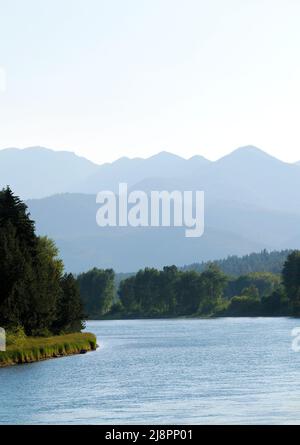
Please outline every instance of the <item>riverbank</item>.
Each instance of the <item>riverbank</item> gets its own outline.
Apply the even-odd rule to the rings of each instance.
[[[111,314],[105,315],[101,317],[95,317],[89,318],[89,321],[115,321],[122,320],[126,321],[135,320],[180,320],[199,319],[204,320],[222,318],[284,318],[289,317],[294,318],[298,318],[300,317],[287,312],[279,313],[264,313],[260,312],[254,313],[226,313],[216,312],[218,313],[203,314],[177,315],[150,315],[146,315],[116,314]]]
[[[90,333],[75,333],[73,334],[69,334],[44,338],[42,337],[26,337],[18,342],[7,345],[7,350],[4,352],[0,352],[0,367],[9,366],[19,364],[30,363],[44,360],[54,358],[83,353],[96,350],[97,346],[97,340],[95,335]]]

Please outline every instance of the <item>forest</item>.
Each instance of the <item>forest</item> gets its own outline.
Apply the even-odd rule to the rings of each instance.
[[[64,266],[58,255],[58,251],[53,241],[45,237],[38,237],[35,232],[35,224],[30,218],[26,205],[7,187],[0,192],[0,326],[11,331],[23,330],[24,334],[34,337],[46,337],[52,335],[65,334],[79,332],[84,326],[85,317],[78,284],[73,274],[64,273]]]
[[[276,274],[280,274],[284,264],[288,256],[291,252],[291,250],[272,251],[270,252],[265,249],[260,252],[252,253],[239,257],[235,255],[231,255],[224,259],[213,261],[225,274],[232,276],[238,276],[256,272],[270,272]],[[209,264],[209,262],[202,262],[200,263],[194,263],[183,267],[182,270],[194,270],[198,272],[203,272]]]
[[[179,268],[174,265],[165,267],[161,270],[146,268],[130,275],[116,275],[112,269],[103,270],[96,268],[75,276],[70,273],[64,273],[64,266],[54,242],[46,237],[38,237],[35,232],[35,224],[30,218],[26,205],[8,187],[0,191],[0,326],[9,329],[23,329],[25,334],[31,336],[47,336],[79,332],[84,326],[84,319],[119,318],[185,317],[253,316],[300,316],[300,251],[263,252],[246,256],[241,258],[231,257],[224,260]]]
[[[146,268],[122,279],[114,279],[114,271],[96,269],[79,275],[78,280],[83,298],[86,313],[92,318],[142,318],[195,316],[204,317],[237,316],[300,316],[300,251],[290,251],[282,265],[281,273],[261,272],[253,272],[235,276],[225,274],[216,263],[208,263],[202,272],[180,269],[175,266],[167,266],[160,270],[152,268]]]

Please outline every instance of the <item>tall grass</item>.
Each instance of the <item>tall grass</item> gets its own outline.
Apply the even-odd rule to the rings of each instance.
[[[42,360],[69,355],[82,353],[95,350],[97,346],[96,341],[96,337],[90,333],[75,333],[73,334],[69,334],[45,338],[43,337],[26,337],[22,335],[8,335],[7,344],[7,350],[4,352],[0,352],[0,367],[12,365],[16,364],[29,363]]]

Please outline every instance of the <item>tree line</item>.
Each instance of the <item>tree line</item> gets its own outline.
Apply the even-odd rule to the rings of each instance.
[[[38,237],[35,232],[35,224],[31,219],[26,205],[7,187],[0,192],[0,326],[9,329],[22,328],[28,336],[47,336],[51,334],[69,333],[80,331],[83,327],[84,313],[77,281],[72,274],[65,274],[63,263],[58,257],[58,251],[53,241],[45,237]]]
[[[201,272],[180,269],[175,266],[167,266],[160,270],[153,268],[146,268],[128,276],[124,275],[124,280],[117,276],[112,269],[102,270],[95,268],[78,276],[77,280],[86,314],[91,318],[153,317],[200,316],[300,316],[300,251],[286,251],[275,255],[282,264],[280,273],[264,272],[251,272],[236,276],[225,274],[217,263],[207,263],[205,269]],[[265,251],[264,255],[270,256]]]
[[[175,266],[164,267],[161,271],[154,268],[146,268],[120,281],[116,293],[114,289],[114,273],[112,269],[104,270],[94,269],[86,273],[79,275],[78,280],[86,310],[91,318],[154,317],[201,316],[271,316],[300,315],[300,251],[293,251],[287,257],[283,265],[281,275],[268,272],[257,272],[245,274],[236,277],[227,275],[214,263],[208,263],[205,270],[201,272],[179,269]]]
[[[239,276],[251,273],[260,272],[270,272],[276,274],[280,274],[283,268],[283,266],[288,256],[293,251],[289,250],[275,251],[269,252],[265,249],[258,253],[253,253],[240,257],[235,255],[231,255],[224,259],[213,261],[226,275],[233,276]],[[209,262],[202,262],[200,263],[194,263],[183,267],[182,270],[194,270],[198,272],[203,272],[209,264]]]
[[[130,276],[124,274],[121,279],[117,277],[112,269],[101,270],[96,268],[75,277],[71,274],[64,273],[64,266],[58,255],[58,251],[53,241],[36,235],[34,222],[30,218],[26,205],[8,187],[0,192],[0,326],[7,328],[22,327],[27,335],[35,336],[74,332],[81,331],[84,318],[161,317],[194,316],[265,316],[300,315],[300,251],[290,251],[283,262],[281,273],[258,271],[233,276],[222,271],[219,263],[208,263],[201,270],[180,269],[175,266],[167,266],[160,270],[153,268],[146,268]],[[282,261],[283,253],[276,257],[278,261]],[[271,258],[266,252],[259,257]]]
[[[210,263],[203,272],[187,271],[178,270],[175,266],[164,268],[161,272],[154,269],[146,269],[122,282],[119,289],[120,309],[133,316],[236,316],[271,315],[283,315],[287,313],[285,292],[283,294],[280,276],[269,273],[259,273],[247,274],[236,278],[225,275],[216,264]]]

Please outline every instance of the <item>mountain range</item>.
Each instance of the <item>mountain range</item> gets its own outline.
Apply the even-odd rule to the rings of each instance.
[[[112,163],[97,165],[70,152],[59,152],[39,147],[24,149],[6,149],[0,151],[0,186],[10,185],[13,191],[27,201],[32,217],[36,222],[38,233],[52,237],[57,243],[68,270],[79,272],[92,267],[112,267],[121,272],[130,272],[146,266],[162,267],[167,264],[181,265],[220,258],[230,255],[241,255],[264,249],[296,248],[300,246],[300,164],[285,163],[252,146],[246,146],[214,162],[197,155],[187,160],[167,152],[162,152],[147,159],[137,158],[122,158]],[[95,217],[98,206],[94,195],[101,190],[117,191],[119,182],[126,182],[131,190],[143,190],[147,192],[154,190],[203,190],[205,194],[205,232],[202,238],[184,238],[184,228],[101,228],[97,226]]]
[[[92,175],[97,171],[98,166],[90,161],[71,152],[65,151],[56,151],[41,147],[31,147],[26,149],[11,148],[0,150],[0,187],[10,186],[15,193],[23,199],[34,198],[43,198],[58,193],[71,191],[74,186],[79,182]]]

